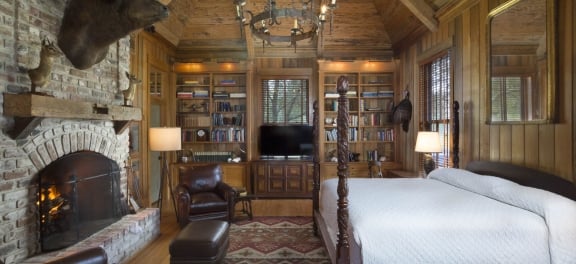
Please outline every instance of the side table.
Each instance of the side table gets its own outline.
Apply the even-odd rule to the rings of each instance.
[[[241,216],[247,216],[249,220],[253,219],[252,207],[251,202],[254,197],[253,195],[245,194],[243,195],[238,195],[235,199],[235,206],[236,208],[236,204],[240,203],[241,205],[241,209],[237,212],[241,214]],[[236,215],[234,215],[234,221],[238,220],[237,219]]]

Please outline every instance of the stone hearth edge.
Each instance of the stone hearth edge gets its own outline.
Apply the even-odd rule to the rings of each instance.
[[[158,208],[147,208],[141,210],[135,214],[130,214],[125,216],[121,219],[84,240],[74,245],[62,250],[46,253],[34,256],[23,261],[22,264],[31,264],[44,263],[53,259],[73,254],[84,249],[100,246],[105,250],[108,256],[108,263],[113,264],[122,263],[127,261],[140,250],[146,246],[160,234],[160,214]]]

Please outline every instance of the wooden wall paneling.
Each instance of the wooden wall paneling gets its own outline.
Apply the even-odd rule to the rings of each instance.
[[[555,149],[556,147],[554,143],[555,142],[554,133],[555,129],[555,125],[551,124],[545,124],[543,125],[539,125],[539,135],[538,139],[539,149],[539,161],[538,168],[554,173],[555,169]]]
[[[559,61],[558,66],[559,69],[566,69],[563,71],[559,71],[558,82],[558,87],[571,87],[574,89],[559,89],[557,97],[559,101],[559,111],[560,115],[559,122],[555,127],[554,136],[555,140],[554,145],[558,146],[555,150],[555,173],[562,175],[569,180],[576,181],[575,165],[571,166],[566,165],[574,163],[576,147],[570,148],[566,147],[566,139],[572,138],[572,142],[576,141],[573,137],[575,130],[573,124],[576,116],[573,111],[575,102],[574,83],[576,57],[575,52],[575,35],[574,33],[576,21],[573,14],[576,13],[576,9],[573,1],[560,1],[558,8],[558,17],[566,23],[559,23],[558,54]]]
[[[474,114],[479,117],[474,121],[478,122],[479,132],[475,139],[478,143],[478,155],[472,159],[490,160],[490,126],[485,124],[486,118],[486,84],[487,80],[486,78],[488,69],[487,60],[488,52],[486,48],[487,42],[487,28],[486,30],[487,16],[489,10],[487,1],[480,1],[479,5],[478,20],[478,29],[479,35],[478,42],[480,47],[480,51],[478,55],[479,72],[478,81],[480,84],[480,91],[477,98],[473,98],[473,102],[478,103],[478,112]]]
[[[516,164],[523,165],[525,157],[525,143],[524,126],[520,125],[511,125],[511,144],[512,150],[510,162]]]
[[[490,156],[486,158],[482,158],[480,159],[495,160],[499,160],[500,158],[500,127],[502,126],[488,126],[489,133],[488,134],[488,139],[487,144],[489,148],[489,154]]]
[[[525,143],[524,154],[525,166],[534,168],[538,168],[539,162],[539,147],[538,140],[539,136],[538,125],[523,125],[525,133]]]
[[[511,125],[502,125],[504,126],[500,126],[499,141],[499,160],[503,162],[509,162],[511,161],[512,151],[512,132]]]
[[[475,108],[478,105],[473,103],[472,98],[478,96],[479,91],[477,82],[472,81],[474,72],[465,70],[475,66],[478,67],[478,63],[474,63],[473,56],[464,56],[464,54],[470,54],[480,51],[472,46],[476,46],[472,40],[473,35],[470,34],[472,25],[472,16],[470,10],[465,10],[459,18],[461,23],[456,25],[455,49],[459,51],[454,55],[462,58],[455,58],[455,61],[459,61],[460,70],[455,66],[454,76],[455,75],[454,89],[455,99],[459,100],[461,109],[460,124],[460,164],[465,164],[470,160],[470,156],[473,155],[473,151],[479,149],[473,146],[473,141],[466,139],[471,139],[478,134],[474,125],[478,122],[473,122],[473,118],[463,118],[466,117],[475,117],[471,114],[476,112]]]
[[[409,48],[403,59],[402,66],[403,83],[399,84],[397,102],[400,102],[403,89],[408,89],[413,108],[411,123],[409,132],[407,133],[401,132],[402,136],[397,147],[399,150],[402,157],[399,162],[405,166],[403,167],[409,171],[419,171],[419,155],[414,151],[415,143],[415,136],[419,128],[419,122],[420,122],[418,113],[419,105],[417,101],[419,89],[419,67],[416,61],[416,48]],[[399,147],[401,146],[407,146],[405,147]]]

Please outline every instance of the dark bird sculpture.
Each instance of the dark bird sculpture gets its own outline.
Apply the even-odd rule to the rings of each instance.
[[[409,128],[409,123],[411,119],[412,113],[412,104],[409,99],[409,94],[410,94],[408,90],[404,90],[404,99],[401,100],[397,105],[393,107],[393,122],[396,124],[402,123],[402,128],[404,132],[408,132]]]

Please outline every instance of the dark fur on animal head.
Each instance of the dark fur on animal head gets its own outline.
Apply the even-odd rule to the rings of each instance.
[[[168,8],[155,0],[69,0],[62,21],[58,38],[58,44],[60,48],[73,65],[79,69],[86,69],[103,60],[106,56],[108,51],[108,47],[113,43],[126,36],[133,31],[148,26],[165,18],[168,16]]]

